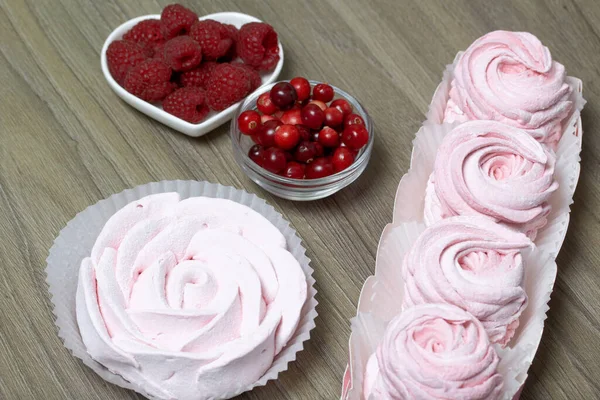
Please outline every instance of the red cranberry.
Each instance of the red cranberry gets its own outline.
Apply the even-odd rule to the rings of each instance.
[[[345,128],[352,125],[365,125],[363,118],[357,114],[350,114],[345,117],[344,122],[344,128]]]
[[[300,136],[298,129],[294,125],[284,124],[277,129],[275,133],[275,144],[280,148],[285,150],[289,150],[295,147],[298,143]]]
[[[325,117],[325,125],[329,126],[330,127],[336,127],[341,125],[343,121],[343,113],[338,108],[330,107],[324,111]]]
[[[307,104],[315,104],[324,112],[327,107],[327,105],[322,101],[316,100],[312,100]]]
[[[271,115],[277,111],[277,107],[276,107],[271,100],[270,94],[269,92],[265,92],[259,96],[257,102],[257,106],[258,110],[267,115]]]
[[[309,98],[311,89],[310,84],[306,78],[300,77],[295,77],[289,82],[294,88],[296,92],[298,101],[302,101]]]
[[[294,157],[296,161],[304,163],[308,162],[315,158],[317,152],[316,147],[314,142],[304,141],[299,144],[294,153]]]
[[[330,105],[330,107],[333,107],[338,109],[342,112],[344,117],[352,113],[353,109],[349,102],[347,100],[343,99],[335,99]]]
[[[340,141],[338,132],[333,129],[333,128],[326,126],[319,132],[318,137],[318,141],[322,146],[327,147],[338,147]]]
[[[320,131],[317,130],[312,133],[312,141],[317,142],[319,141],[319,135]]]
[[[281,175],[282,175],[289,178],[298,179],[303,179],[305,174],[305,165],[303,164],[298,163],[298,162],[297,162],[292,161],[288,162],[285,168],[281,173]]]
[[[294,108],[292,109],[284,112],[282,116],[281,115],[281,120],[283,124],[295,125],[302,124],[301,114],[301,110],[299,109]]]
[[[275,131],[283,124],[278,120],[272,120],[264,123],[261,127],[257,135],[258,143],[265,147],[270,147],[275,145]]]
[[[332,162],[333,168],[336,173],[344,170],[354,163],[355,157],[354,151],[353,151],[346,147],[338,147],[334,152],[332,158]]]
[[[300,125],[296,125],[297,130],[298,129],[300,136],[300,140],[303,141],[309,141],[311,137],[311,133],[309,128],[307,126],[298,124]]]
[[[270,92],[270,97],[275,106],[276,106],[281,110],[287,110],[291,108],[294,104],[297,98],[296,92],[294,88],[290,83],[286,82],[279,82],[273,86]]]
[[[287,162],[294,161],[294,157],[292,153],[288,151],[284,151],[286,159]]]
[[[279,119],[271,115],[267,115],[265,114],[261,116],[261,123],[263,124],[267,122],[268,121],[273,121],[271,120],[279,121]]]
[[[248,154],[249,158],[257,164],[261,166],[262,166],[264,157],[264,149],[261,145],[255,144],[257,145],[252,146],[249,151]]]
[[[325,117],[324,112],[317,105],[313,104],[308,104],[303,108],[301,113],[302,119],[302,123],[312,129],[320,129],[323,124]]]
[[[242,112],[238,118],[238,126],[240,131],[244,134],[249,135],[253,135],[257,133],[260,127],[261,123],[261,116],[256,111],[250,110]]]
[[[364,125],[350,125],[343,130],[342,136],[342,140],[346,146],[357,150],[363,147],[368,141],[369,137],[369,133]]]
[[[264,151],[263,163],[262,167],[273,173],[278,173],[284,169],[286,165],[286,159],[285,152],[281,149],[275,147],[271,147]]]
[[[313,89],[313,99],[325,102],[325,103],[329,102],[333,99],[334,95],[334,89],[329,85],[325,83],[321,83],[316,85]]]
[[[331,162],[327,157],[321,157],[316,159],[311,162],[306,166],[305,175],[307,179],[316,179],[328,176],[334,174],[333,166]]]

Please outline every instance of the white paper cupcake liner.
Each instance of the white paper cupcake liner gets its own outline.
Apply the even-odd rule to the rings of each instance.
[[[302,311],[302,315],[295,333],[286,346],[276,357],[271,367],[258,381],[247,387],[233,388],[230,392],[222,394],[219,398],[231,398],[277,378],[280,373],[288,369],[288,363],[296,359],[296,354],[303,349],[304,342],[310,338],[310,331],[316,326],[314,321],[317,316],[313,270],[309,265],[310,260],[305,254],[306,250],[302,245],[301,240],[289,223],[271,206],[255,195],[231,187],[205,182],[179,180],[155,182],[135,187],[113,195],[89,207],[75,216],[60,232],[49,252],[46,270],[47,280],[56,318],[55,324],[58,328],[58,334],[72,354],[106,380],[121,387],[134,390],[148,397],[144,389],[125,380],[119,375],[113,373],[92,359],[88,353],[80,335],[77,323],[75,301],[78,277],[81,260],[90,254],[93,245],[104,224],[114,213],[129,203],[152,194],[168,192],[178,192],[182,199],[199,196],[228,199],[247,206],[264,216],[280,230],[287,240],[288,251],[299,261],[307,280],[307,298]]]

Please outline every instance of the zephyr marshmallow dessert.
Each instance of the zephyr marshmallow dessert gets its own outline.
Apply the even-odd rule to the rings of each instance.
[[[573,109],[572,89],[566,82],[565,66],[553,60],[548,48],[542,45],[538,38],[527,32],[493,31],[476,40],[460,57],[455,66],[450,91],[450,97],[445,111],[444,122],[462,122],[470,120],[495,120],[525,130],[537,140],[554,148],[561,137],[564,128],[563,124]]]
[[[528,248],[533,248],[533,243],[524,235],[485,218],[479,217],[453,217],[437,223],[425,230],[418,238],[404,259],[402,273],[405,286],[403,304],[404,308],[427,303],[443,303],[457,306],[475,316],[483,325],[492,343],[498,343],[503,347],[507,345],[519,324],[519,317],[526,307],[528,298],[523,286],[524,270],[522,251]]]
[[[459,215],[484,216],[506,225],[535,239],[537,232],[545,226],[551,208],[548,201],[553,192],[559,187],[554,178],[555,155],[523,130],[496,121],[472,121],[457,126],[447,134],[437,152],[433,171],[429,179],[426,191],[424,218],[428,225],[447,217]]]
[[[503,378],[497,371],[499,357],[490,342],[483,326],[474,316],[454,306],[442,304],[427,304],[413,307],[402,312],[389,323],[375,353],[370,356],[364,372],[363,395],[365,399],[449,399],[494,400],[502,396]]]
[[[246,206],[224,199],[193,197],[180,201],[178,193],[162,193],[148,196],[127,205],[110,218],[97,238],[90,256],[83,260],[80,268],[76,303],[77,319],[82,339],[91,357],[112,372],[141,387],[151,396],[162,399],[205,399],[218,397],[234,388],[249,386],[258,380],[272,364],[275,356],[283,349],[296,330],[307,295],[306,277],[298,262],[286,249],[286,240],[280,231],[265,218]]]

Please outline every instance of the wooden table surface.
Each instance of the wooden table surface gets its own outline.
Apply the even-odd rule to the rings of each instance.
[[[175,132],[127,106],[110,90],[100,70],[100,50],[107,35],[122,22],[139,15],[159,13],[167,1],[1,0],[0,19],[0,399],[130,399],[142,397],[107,383],[76,359],[62,345],[54,325],[44,272],[48,250],[60,229],[80,210],[112,194],[146,182],[177,179],[206,180],[245,189],[267,199],[294,225],[306,244],[317,282],[320,315],[309,343],[278,381],[243,395],[239,399],[339,399],[340,384],[346,363],[349,319],[353,316],[363,281],[372,273],[379,235],[391,219],[395,188],[408,167],[411,144],[446,64],[478,37],[494,29],[525,30],[536,34],[570,73],[582,79],[588,104],[583,112],[584,140],[581,175],[568,234],[558,260],[559,272],[541,345],[523,392],[522,399],[594,399],[600,392],[600,139],[600,2],[595,0],[533,1],[371,1],[284,1],[183,1],[199,14],[233,10],[253,15],[274,24],[285,49],[286,62],[281,77],[303,76],[329,82],[354,94],[369,110],[376,124],[376,143],[369,167],[356,183],[328,199],[307,203],[290,202],[272,196],[248,180],[233,160],[227,124],[197,140]]]

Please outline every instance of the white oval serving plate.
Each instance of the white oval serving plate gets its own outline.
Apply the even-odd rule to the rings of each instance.
[[[109,35],[104,44],[101,53],[101,67],[106,80],[115,93],[127,103],[141,112],[158,121],[180,132],[193,137],[199,137],[218,127],[232,118],[241,101],[220,112],[211,111],[205,119],[200,124],[193,124],[176,117],[164,111],[161,105],[149,103],[136,97],[128,92],[115,81],[108,70],[106,55],[107,48],[113,41],[121,39],[125,33],[140,21],[148,19],[159,19],[161,15],[156,14],[137,17],[129,20],[118,27]],[[198,20],[211,19],[224,23],[231,24],[239,28],[243,25],[250,22],[262,22],[258,19],[246,14],[234,12],[223,12],[202,16]],[[280,59],[274,70],[268,73],[261,73],[262,85],[273,83],[279,77],[284,61],[283,47],[279,41],[279,51]]]

